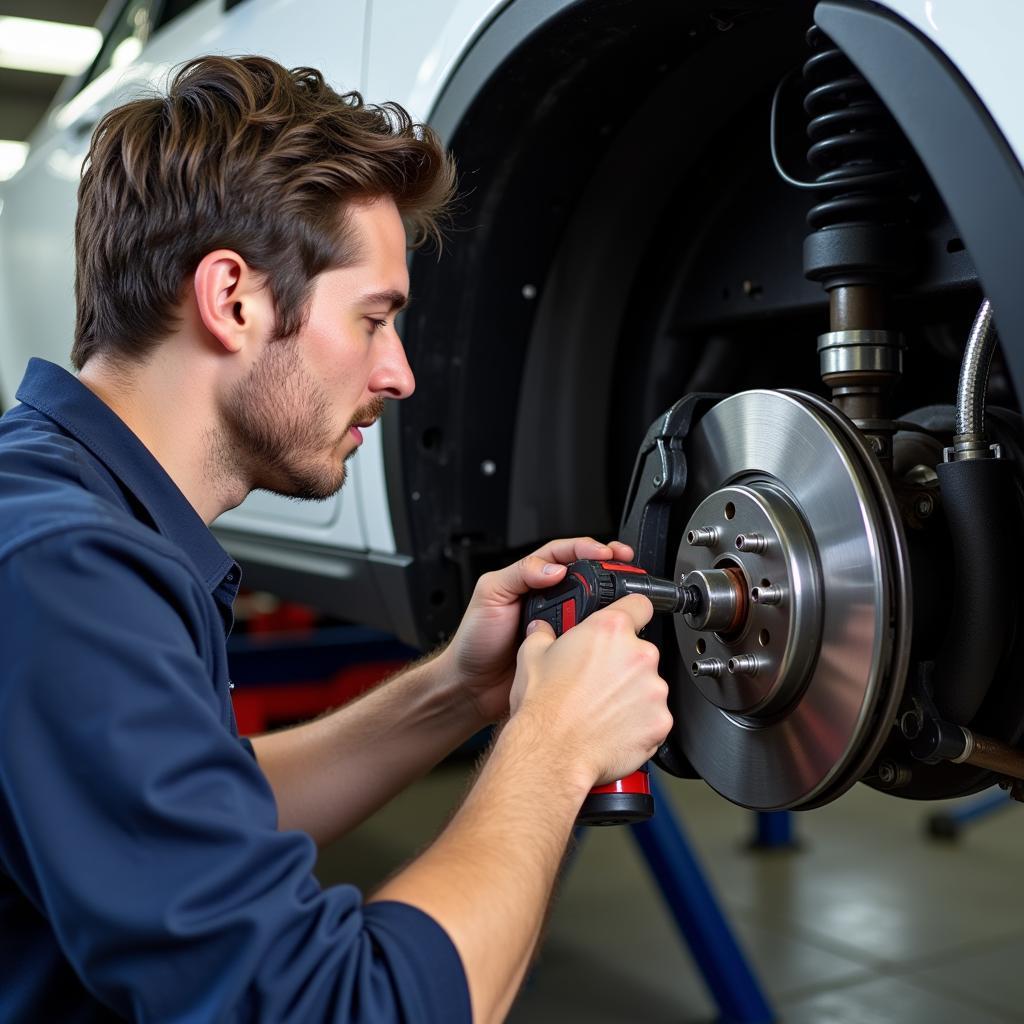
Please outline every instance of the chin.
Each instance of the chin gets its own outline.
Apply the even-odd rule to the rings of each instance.
[[[263,482],[258,483],[256,489],[263,489],[282,496],[303,501],[325,501],[335,496],[342,488],[347,478],[346,466],[343,461],[340,465],[333,464],[314,470],[308,467],[297,469],[291,467],[274,475]]]

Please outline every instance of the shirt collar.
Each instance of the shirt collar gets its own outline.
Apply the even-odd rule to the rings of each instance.
[[[162,466],[124,422],[97,396],[73,375],[57,365],[39,358],[31,358],[16,399],[50,418],[91,451],[134,496],[149,514],[159,533],[182,549],[191,560],[212,593],[233,599],[238,589],[240,570]]]

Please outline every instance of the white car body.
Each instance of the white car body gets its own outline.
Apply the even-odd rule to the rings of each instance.
[[[66,366],[74,322],[72,241],[76,183],[92,126],[104,112],[145,88],[158,87],[174,64],[201,53],[262,53],[290,66],[315,65],[338,90],[359,88],[370,101],[397,100],[419,119],[433,120],[447,139],[459,127],[458,109],[468,110],[474,96],[450,97],[476,61],[486,65],[489,53],[528,44],[530,33],[573,5],[516,0],[246,0],[226,10],[223,0],[202,0],[153,34],[131,66],[106,72],[75,95],[62,95],[34,137],[25,167],[0,190],[0,400],[9,407],[28,359],[35,354]],[[257,493],[216,524],[241,560],[265,566],[253,579],[399,632],[429,640],[448,623],[423,627],[423,600],[402,592],[401,577],[421,554],[400,525],[394,503],[398,471],[389,462],[380,426],[369,431],[345,490],[329,502],[309,505]],[[1015,0],[991,0],[982,8],[956,0],[885,0],[877,5],[930,41],[965,78],[1020,165],[1024,156],[1024,109],[1019,101],[1019,42],[1024,36],[1024,6]],[[537,464],[527,453],[538,448],[522,436],[512,457],[481,460],[483,477],[496,474],[520,497],[497,547],[511,550],[530,538],[574,526],[572,508],[532,514],[530,477]],[[573,368],[533,354],[525,374],[571,374]],[[493,36],[505,22],[523,37],[503,42]],[[535,296],[539,283],[516,278],[509,286]],[[435,604],[451,609],[460,600],[439,590]],[[335,602],[332,596],[358,584],[364,593]],[[702,4],[677,4],[706,20]],[[457,544],[475,544],[470,524]],[[604,519],[581,515],[582,527]],[[607,388],[608,376],[594,380],[596,389]],[[384,574],[361,571],[369,561]],[[378,588],[372,601],[364,587]],[[566,52],[567,65],[578,55]]]

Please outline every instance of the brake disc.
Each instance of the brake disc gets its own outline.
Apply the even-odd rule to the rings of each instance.
[[[741,614],[723,630],[700,629],[680,616],[674,622],[679,664],[669,664],[675,725],[669,741],[718,792],[735,803],[759,810],[811,807],[835,799],[866,772],[887,738],[903,689],[909,656],[910,592],[905,539],[888,481],[855,429],[825,401],[799,392],[748,391],[725,399],[707,411],[690,433],[686,446],[688,478],[683,501],[685,523],[675,560],[677,579],[696,570],[726,569],[743,597]]]

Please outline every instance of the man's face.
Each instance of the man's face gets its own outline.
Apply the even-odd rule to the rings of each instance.
[[[249,371],[228,393],[221,408],[232,458],[253,487],[303,499],[326,499],[337,492],[345,480],[345,460],[354,454],[362,440],[360,429],[380,417],[386,398],[406,398],[414,390],[414,379],[393,321],[408,294],[405,227],[391,199],[352,206],[348,224],[363,244],[358,264],[323,273],[314,281],[309,318],[296,337],[271,341]]]

